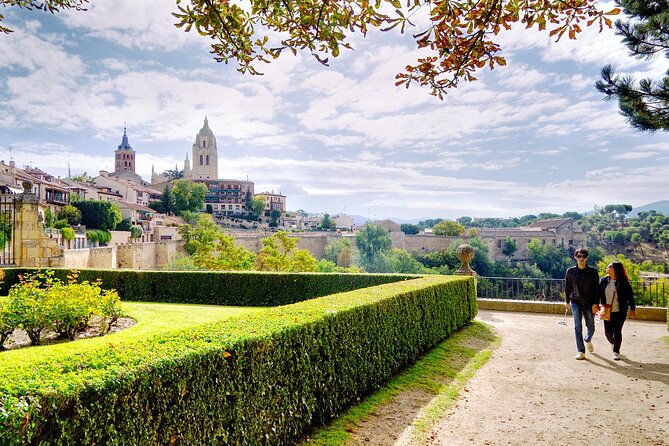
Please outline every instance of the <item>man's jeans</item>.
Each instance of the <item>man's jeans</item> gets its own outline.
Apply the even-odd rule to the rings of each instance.
[[[573,300],[572,299],[571,305],[574,321],[574,327],[577,349],[580,353],[585,353],[585,348],[584,341],[587,342],[591,341],[595,331],[595,322],[591,304],[583,305]],[[582,319],[585,319],[586,329],[586,335],[583,339],[582,328]]]

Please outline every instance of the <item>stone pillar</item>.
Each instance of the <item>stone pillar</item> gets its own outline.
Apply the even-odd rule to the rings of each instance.
[[[57,241],[49,237],[44,230],[40,218],[38,207],[38,199],[32,192],[32,183],[28,181],[23,181],[24,192],[16,199],[14,237],[13,236],[15,262],[17,266],[26,267],[59,267],[63,265],[64,258],[63,251],[59,246]]]

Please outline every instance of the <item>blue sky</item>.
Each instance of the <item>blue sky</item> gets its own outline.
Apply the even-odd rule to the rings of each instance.
[[[68,162],[73,173],[113,170],[113,152],[120,143],[125,123],[131,145],[137,151],[137,172],[149,180],[152,166],[159,172],[182,164],[206,115],[218,141],[219,177],[254,180],[256,192],[272,190],[286,194],[289,210],[355,214],[373,218],[504,217],[546,212],[589,211],[596,205],[625,203],[637,206],[669,198],[669,139],[665,133],[645,134],[629,129],[614,102],[606,102],[593,86],[604,63],[614,64],[620,73],[656,77],[667,71],[666,58],[647,62],[631,58],[612,31],[586,30],[577,41],[552,42],[545,33],[514,29],[499,38],[508,66],[480,73],[478,82],[464,84],[440,101],[421,88],[395,88],[394,75],[416,58],[415,43],[409,34],[371,32],[367,37],[352,35],[353,51],[344,51],[325,68],[307,54],[284,55],[275,63],[261,67],[264,76],[239,75],[234,66],[214,62],[206,39],[173,27],[174,2],[157,0],[93,0],[87,12],[67,12],[55,15],[4,8],[5,24],[16,32],[0,36],[0,159],[14,159],[19,166],[30,165],[60,176],[67,176]]]

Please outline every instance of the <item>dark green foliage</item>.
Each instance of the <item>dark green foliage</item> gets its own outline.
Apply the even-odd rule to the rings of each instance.
[[[80,210],[76,207],[69,204],[64,206],[58,213],[57,217],[62,220],[63,218],[67,223],[67,224],[72,226],[80,224],[82,219],[82,214]]]
[[[367,274],[238,272],[180,271],[176,272],[125,270],[93,270],[85,269],[79,271],[78,281],[101,279],[101,287],[105,289],[116,289],[123,301],[134,301],[244,306],[273,306],[289,304],[330,294],[415,278],[417,276],[401,275],[371,275]],[[5,294],[10,286],[18,282],[18,276],[36,270],[32,269],[13,268],[5,270],[5,280],[0,285],[0,293]],[[65,281],[71,271],[63,269],[55,270],[55,277]]]
[[[122,220],[116,228],[117,231],[130,231],[130,228],[132,225],[130,218],[127,218]]]
[[[134,340],[88,352],[8,369],[0,366],[0,444],[103,444],[107,445],[230,444],[292,444],[312,426],[327,421],[381,385],[395,373],[413,362],[416,358],[475,317],[477,311],[473,279],[434,276],[324,297],[220,323],[211,323],[188,330],[167,332],[155,337]]]
[[[81,224],[90,229],[99,229],[107,231],[114,230],[116,225],[114,212],[112,208],[112,203],[107,201],[95,200],[86,200],[74,203],[74,206],[80,210],[82,217]]]
[[[401,224],[400,227],[402,232],[403,232],[408,235],[414,235],[419,233],[421,228],[417,225],[413,224]]]
[[[617,77],[614,69],[610,64],[601,69],[602,80],[595,83],[596,88],[606,95],[606,99],[617,99],[620,111],[634,128],[645,131],[669,130],[669,76],[658,79],[647,78],[640,80],[639,85],[631,76]],[[650,2],[646,0],[617,0],[616,2],[631,19],[627,21],[617,20],[616,25],[616,34],[623,37],[623,42],[634,56],[640,59],[650,59],[659,53],[666,58],[669,57],[669,6],[666,0]]]

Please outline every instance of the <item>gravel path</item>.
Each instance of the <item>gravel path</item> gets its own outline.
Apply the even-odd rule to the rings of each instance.
[[[669,445],[669,348],[663,337],[669,336],[665,323],[628,320],[623,329],[622,360],[613,362],[611,348],[604,336],[602,323],[597,324],[594,340],[595,352],[587,354],[587,360],[577,362],[572,320],[567,316],[567,326],[558,324],[562,316],[491,311],[481,310],[477,318],[491,324],[503,340],[487,364],[478,371],[458,400],[430,436],[429,445],[594,445]]]

